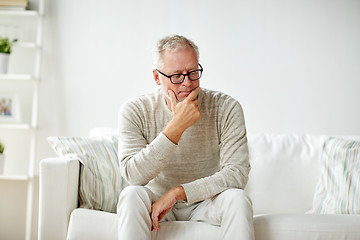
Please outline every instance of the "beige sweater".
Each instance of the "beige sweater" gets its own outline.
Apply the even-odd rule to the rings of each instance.
[[[173,143],[163,134],[162,130],[172,118],[172,113],[166,105],[162,91],[158,91],[129,100],[121,108],[119,112],[119,157],[121,174],[130,185],[145,185],[153,191],[156,195],[161,196],[171,188],[179,185],[183,186],[189,204],[210,198],[230,188],[237,188],[244,189],[247,182],[250,169],[245,125],[243,113],[241,106],[237,101],[229,96],[219,92],[202,89],[198,97],[200,109],[202,115],[197,123],[185,131],[177,145]]]

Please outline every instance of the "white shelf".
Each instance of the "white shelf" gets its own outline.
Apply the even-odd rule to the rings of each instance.
[[[0,182],[1,180],[10,181],[25,181],[29,180],[29,176],[25,175],[6,175],[0,174]]]
[[[5,129],[14,130],[18,129],[19,130],[29,130],[34,129],[29,125],[31,124],[23,123],[1,123],[0,121],[0,129]]]
[[[29,48],[33,48],[34,49],[38,47],[39,47],[36,43],[32,42],[17,42],[13,44],[13,47]]]
[[[35,17],[39,16],[39,13],[37,11],[31,10],[0,10],[0,16],[7,16],[5,17],[12,16],[29,17]]]
[[[9,80],[13,81],[16,80],[27,81],[36,80],[32,75],[20,74],[0,74],[0,81]]]

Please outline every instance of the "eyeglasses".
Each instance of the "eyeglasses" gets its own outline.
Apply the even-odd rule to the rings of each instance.
[[[167,75],[163,73],[157,69],[156,70],[157,72],[170,79],[171,83],[174,84],[180,84],[184,81],[186,76],[188,76],[188,77],[191,81],[195,81],[200,79],[202,75],[203,69],[201,65],[199,63],[200,69],[188,72],[187,74],[177,74]]]

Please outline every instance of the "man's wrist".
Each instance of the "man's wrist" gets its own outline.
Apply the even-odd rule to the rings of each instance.
[[[187,199],[185,191],[183,187],[182,186],[178,186],[174,188],[176,199],[176,200],[180,200],[187,201]]]
[[[185,130],[181,129],[172,119],[163,130],[164,131],[162,131],[167,138],[175,144],[179,144],[178,143],[182,135]]]

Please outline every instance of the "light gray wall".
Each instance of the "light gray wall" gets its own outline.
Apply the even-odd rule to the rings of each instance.
[[[151,91],[157,88],[152,78],[151,51],[154,42],[165,35],[173,33],[186,35],[197,43],[200,49],[200,61],[205,70],[201,83],[202,87],[223,91],[231,95],[240,101],[244,109],[248,133],[274,132],[280,133],[341,134],[360,135],[360,78],[360,1],[352,0],[262,0],[248,1],[230,0],[176,1],[158,0],[116,1],[56,0],[47,2],[45,24],[43,78],[41,85],[40,134],[39,156],[43,157],[51,152],[43,139],[50,135],[86,135],[91,128],[101,126],[116,127],[117,110],[124,101],[134,96]]]
[[[240,101],[244,109],[249,134],[262,132],[360,135],[360,43],[360,0],[223,0],[219,1],[209,0],[196,1],[142,0],[127,1],[111,0],[96,1],[76,0],[47,0],[44,35],[42,79],[40,86],[40,109],[37,160],[54,155],[45,139],[51,135],[86,135],[91,128],[101,126],[116,127],[117,112],[120,105],[131,97],[154,90],[156,86],[152,79],[151,49],[155,41],[167,34],[176,33],[188,36],[199,45],[201,54],[200,61],[205,70],[201,83],[202,87],[218,90],[228,93]],[[25,193],[24,184],[3,182],[0,187],[10,195],[2,201],[4,207],[15,202],[18,207],[16,214],[11,208],[2,214],[7,217],[2,221],[19,223],[17,232],[10,228],[1,235],[16,239],[24,235],[24,198],[14,193]],[[37,208],[35,207],[33,236],[36,240]],[[36,197],[34,202],[35,206],[39,203]]]

